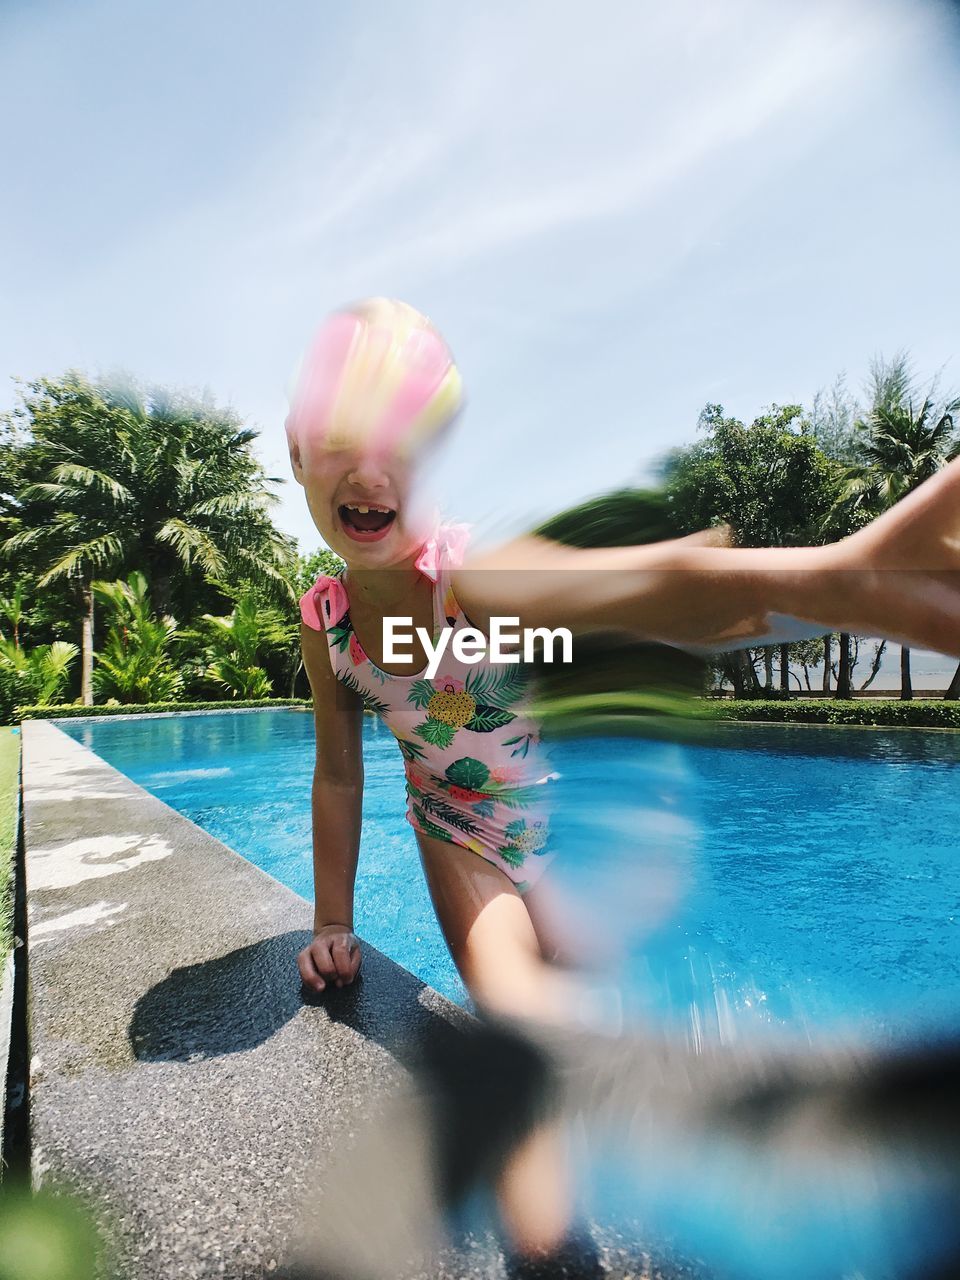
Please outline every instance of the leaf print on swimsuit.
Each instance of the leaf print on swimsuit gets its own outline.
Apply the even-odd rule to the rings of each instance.
[[[504,664],[495,667],[491,666],[473,668],[466,679],[464,688],[480,704],[485,704],[505,709],[517,702],[527,687],[529,677],[519,664]]]
[[[464,757],[453,762],[446,768],[445,774],[446,783],[479,792],[488,790],[485,785],[490,780],[490,768],[481,761],[471,757]]]
[[[444,801],[442,797],[434,796],[427,792],[422,792],[417,797],[420,805],[432,819],[437,819],[466,834],[475,836],[479,833],[476,822],[461,809]]]
[[[446,768],[444,778],[437,784],[457,799],[467,793],[474,805],[473,812],[480,816],[492,816],[492,809],[487,808],[495,801],[510,809],[529,808],[542,798],[543,792],[539,785],[518,785],[512,781],[499,781],[485,763],[472,757],[463,757],[453,762]]]
[[[355,675],[350,672],[339,672],[337,677],[344,686],[363,700],[364,708],[382,717],[386,717],[389,713],[390,709],[389,705],[364,689]]]
[[[426,754],[425,749],[419,744],[408,739],[397,737],[397,743],[405,760],[411,762],[423,760]]]
[[[463,695],[472,699],[474,703],[474,713],[463,725],[469,731],[487,733],[511,723],[516,716],[506,708],[518,700],[526,684],[526,678],[518,666],[504,666],[496,670],[491,668],[472,670],[466,678]]]
[[[437,720],[430,718],[414,727],[414,732],[418,733],[429,744],[440,749],[445,749],[451,745],[456,734],[456,728]]]
[[[413,812],[418,827],[424,834],[446,842],[450,842],[450,833],[429,819],[423,809],[414,803]]]
[[[354,635],[349,613],[345,613],[338,622],[327,627],[326,631],[331,646],[335,646],[341,653],[349,649]]]

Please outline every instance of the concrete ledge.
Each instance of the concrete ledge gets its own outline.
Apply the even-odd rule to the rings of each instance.
[[[408,1052],[466,1015],[368,946],[362,981],[319,1006],[304,1004],[294,958],[308,936],[310,905],[146,792],[48,722],[24,724],[23,761],[32,1053],[31,1128],[35,1181],[73,1186],[90,1202],[111,1243],[119,1275],[142,1277],[263,1276],[283,1265],[315,1157],[328,1148],[347,1121],[360,1121],[404,1075]],[[455,1274],[497,1274],[499,1261],[488,1255],[486,1264],[467,1258]]]

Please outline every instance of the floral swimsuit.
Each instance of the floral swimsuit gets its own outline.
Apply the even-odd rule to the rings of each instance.
[[[397,739],[405,765],[408,821],[419,832],[471,850],[504,871],[521,892],[532,886],[548,865],[546,784],[558,775],[549,772],[540,747],[537,725],[524,714],[528,679],[520,664],[492,664],[486,656],[471,665],[452,656],[452,636],[437,676],[390,674],[368,659],[350,622],[348,590],[339,577],[321,575],[299,601],[304,624],[326,632],[332,666],[337,678],[362,699],[366,708],[380,716]],[[415,567],[433,582],[434,644],[444,625],[458,631],[469,626],[453,594],[449,572],[460,563],[467,534],[465,526],[446,525],[424,545]]]

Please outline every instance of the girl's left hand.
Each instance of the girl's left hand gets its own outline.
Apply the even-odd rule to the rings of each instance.
[[[298,955],[298,966],[304,985],[320,994],[329,985],[340,988],[353,982],[361,967],[362,955],[360,943],[353,931],[346,925],[334,923],[323,926],[316,930],[312,941]]]

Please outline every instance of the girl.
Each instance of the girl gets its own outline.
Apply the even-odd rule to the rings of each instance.
[[[562,1018],[569,1007],[568,991],[546,960],[556,949],[541,878],[550,858],[545,799],[552,779],[526,706],[527,691],[518,666],[445,659],[437,676],[426,676],[427,652],[418,638],[406,664],[385,661],[383,619],[400,616],[436,639],[441,627],[489,629],[492,616],[519,617],[522,627],[567,627],[576,635],[610,629],[701,653],[837,630],[861,632],[960,655],[960,461],[955,462],[861,532],[829,547],[755,550],[716,546],[717,531],[643,546],[576,550],[531,535],[473,560],[465,559],[466,530],[459,526],[433,526],[419,505],[413,479],[424,448],[454,420],[461,403],[460,379],[448,349],[427,320],[404,304],[377,298],[335,315],[322,328],[303,365],[287,424],[292,465],[322,539],[347,563],[340,577],[321,576],[301,600],[303,657],[315,700],[316,760],[312,792],[316,902],[313,939],[297,959],[304,984],[317,992],[354,981],[362,956],[353,928],[353,894],[360,834],[363,777],[361,729],[364,706],[379,714],[396,736],[406,769],[407,808],[436,911],[457,967],[476,1005],[499,1014]],[[567,1212],[556,1192],[556,1153],[547,1132],[519,1152],[502,1189],[507,1224],[529,1248],[547,1247],[564,1233]],[[587,956],[594,942],[574,925],[564,942]],[[540,1213],[529,1214],[531,1187],[548,1187],[555,1173]]]

